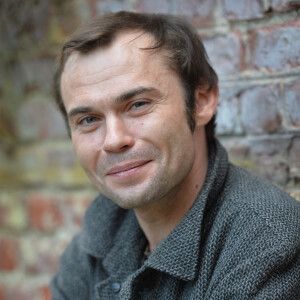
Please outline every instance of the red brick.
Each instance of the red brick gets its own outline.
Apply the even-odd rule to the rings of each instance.
[[[212,65],[216,71],[218,75],[223,76],[228,75],[232,75],[236,74],[240,72],[244,69],[244,47],[241,40],[241,34],[238,32],[234,32],[227,35],[223,35],[208,39],[203,40],[208,55],[212,63]]]
[[[7,238],[2,238],[0,241],[0,270],[3,271],[8,271],[13,270],[17,267],[18,263],[18,246],[19,248],[18,242],[14,239],[6,237]]]
[[[240,97],[241,105],[241,118],[244,129],[247,133],[254,134],[266,132],[270,133],[280,130],[282,118],[279,110],[280,100],[278,86],[272,85],[270,86],[260,86],[254,87],[245,91]]]
[[[63,238],[41,236],[43,237],[26,237],[21,240],[21,261],[24,268],[27,274],[33,275],[48,274],[53,275],[58,269],[58,264],[59,258],[61,254],[67,245],[70,239],[65,237]],[[52,246],[55,245],[55,247]]]
[[[287,122],[289,127],[294,128],[300,129],[300,102],[299,98],[300,92],[300,80],[299,80],[287,85],[285,85],[285,104],[287,116]]]
[[[264,14],[264,5],[262,0],[238,0],[240,1],[232,0],[222,0],[222,4],[223,12],[227,19],[232,20],[240,20],[258,18],[262,17]]]
[[[136,10],[137,12],[148,13],[169,13],[170,11],[170,0],[150,0],[152,1],[146,0],[139,0],[137,3]]]
[[[265,69],[269,71],[286,71],[300,66],[300,41],[299,37],[300,25],[300,21],[288,23],[282,26],[275,25],[258,29],[252,30],[249,37],[251,68],[258,69]]]
[[[272,0],[271,6],[273,11],[281,11],[279,12],[286,11],[290,11],[296,9],[300,7],[300,1],[298,0]]]
[[[47,286],[43,286],[42,288],[41,286],[41,290],[40,288],[42,299],[40,300],[49,300],[51,299],[51,295],[50,288]]]
[[[190,1],[182,0],[177,0],[177,9],[178,15],[187,19],[195,26],[206,26],[215,23],[215,17],[214,17],[216,6],[217,5],[216,0],[188,0]]]
[[[79,229],[82,225],[83,217],[90,203],[95,199],[95,195],[88,196],[84,196],[81,195],[77,196],[69,196],[64,203],[63,212],[65,218],[68,222],[68,227],[75,227]]]
[[[40,194],[34,194],[29,196],[28,204],[29,216],[29,221],[32,227],[39,230],[44,231],[51,231],[56,229],[62,225],[63,219],[59,207],[58,199],[54,197]]]

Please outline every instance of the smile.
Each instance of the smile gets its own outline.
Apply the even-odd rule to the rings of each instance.
[[[143,167],[151,161],[138,161],[136,162],[128,163],[123,165],[117,166],[110,169],[107,173],[108,176],[125,177],[133,175],[137,172]]]

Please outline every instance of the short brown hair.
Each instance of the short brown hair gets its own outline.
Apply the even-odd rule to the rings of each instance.
[[[154,38],[154,45],[143,50],[166,49],[169,53],[170,58],[169,65],[180,77],[184,88],[185,95],[187,120],[191,130],[194,131],[195,126],[195,122],[193,114],[195,107],[194,93],[195,89],[198,85],[208,86],[209,90],[216,87],[219,79],[210,64],[204,47],[196,30],[183,20],[175,16],[159,14],[145,14],[122,11],[117,13],[112,13],[94,18],[89,22],[77,30],[64,45],[60,56],[54,78],[54,89],[56,102],[65,119],[67,125],[69,130],[67,115],[61,93],[60,85],[61,77],[66,61],[73,52],[87,53],[98,47],[106,46],[112,43],[117,33],[126,30],[140,30],[141,32],[150,33]],[[208,141],[212,139],[214,135],[215,123],[215,116],[214,116],[206,126],[206,134]]]

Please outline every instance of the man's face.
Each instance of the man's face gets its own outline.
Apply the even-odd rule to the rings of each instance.
[[[188,177],[195,161],[195,149],[196,141],[187,123],[185,112],[185,104],[182,86],[177,75],[166,67],[166,59],[162,50],[155,53],[140,49],[151,45],[152,40],[149,35],[133,32],[120,34],[111,46],[104,48],[97,49],[88,54],[73,53],[68,60],[62,75],[61,89],[71,129],[72,141],[79,160],[92,182],[97,186],[100,192],[122,207],[127,208],[133,208],[140,207],[161,199],[171,197]]]

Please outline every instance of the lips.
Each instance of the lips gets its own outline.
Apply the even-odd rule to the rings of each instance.
[[[146,161],[142,160],[144,161],[138,161],[124,164],[124,165],[117,166],[112,168],[108,170],[107,175],[117,175],[121,173],[133,170],[143,166],[151,161]]]

